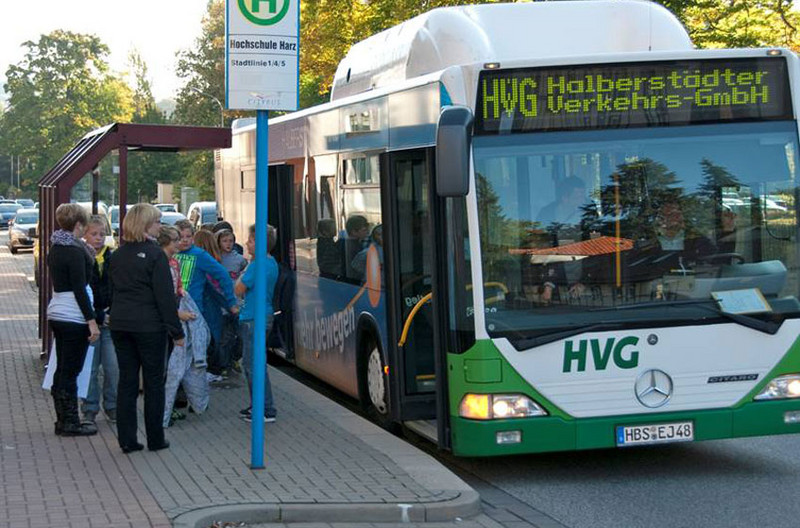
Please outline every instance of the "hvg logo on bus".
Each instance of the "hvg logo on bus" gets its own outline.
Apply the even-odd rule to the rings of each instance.
[[[281,21],[287,13],[290,5],[290,0],[238,0],[238,6],[240,11],[245,18],[256,25],[266,26],[273,25]]]
[[[604,342],[598,339],[566,340],[564,346],[563,373],[571,372],[574,363],[578,373],[586,370],[587,356],[593,360],[595,370],[605,370],[611,358],[614,364],[621,369],[630,369],[638,367],[639,351],[632,348],[638,346],[639,338],[634,336],[627,336],[618,340],[614,337],[608,338]]]

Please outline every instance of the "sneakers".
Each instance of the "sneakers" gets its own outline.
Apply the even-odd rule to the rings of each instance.
[[[233,362],[232,368],[234,371],[238,373],[242,373],[241,363],[240,360],[237,360]]]
[[[82,423],[86,424],[90,424],[94,425],[96,423],[96,419],[97,413],[93,411],[85,411],[87,412],[83,412],[83,418]]]
[[[241,418],[245,420],[246,422],[251,423],[252,421],[252,409],[250,406],[249,408],[241,410],[239,414]],[[276,422],[276,416],[272,415],[273,416],[264,416],[264,423],[272,423]]]
[[[116,410],[115,408],[113,409],[109,409],[104,411],[107,419],[109,422],[114,423],[116,422]]]
[[[209,383],[219,382],[224,381],[224,377],[220,375],[216,375],[209,372],[206,373],[206,378]]]

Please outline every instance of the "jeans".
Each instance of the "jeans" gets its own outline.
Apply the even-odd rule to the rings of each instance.
[[[51,390],[53,394],[61,393],[77,399],[77,378],[82,370],[89,344],[88,338],[90,334],[88,324],[84,324],[51,320],[50,324],[55,338],[57,361],[57,366]]]
[[[119,381],[117,399],[117,420],[118,440],[121,447],[134,446],[137,442],[137,404],[139,385],[139,372],[141,368],[144,389],[144,402],[145,424],[148,446],[156,447],[164,444],[164,434],[162,420],[165,402],[165,357],[167,345],[167,335],[165,331],[149,332],[117,331],[111,332],[118,360],[119,370]]]
[[[218,352],[218,358],[220,366],[225,369],[230,368],[234,360],[239,359],[237,356],[238,342],[238,316],[231,314],[225,314],[223,317],[222,330]]]
[[[242,344],[242,365],[243,371],[248,383],[249,391],[252,397],[253,346],[254,326],[254,320],[240,321],[239,322],[239,334]],[[265,364],[265,393],[264,402],[265,416],[270,417],[274,417],[278,414],[274,405],[274,401],[268,371]],[[274,316],[270,315],[267,318],[267,334],[268,334]]]
[[[110,329],[106,327],[101,327],[100,336],[94,344],[94,352],[90,382],[88,393],[82,404],[82,410],[84,414],[88,412],[98,414],[100,405],[99,367],[102,363],[103,371],[103,407],[107,412],[116,409],[117,387],[119,380],[119,368]]]

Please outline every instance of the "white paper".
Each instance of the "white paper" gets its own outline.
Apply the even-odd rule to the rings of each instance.
[[[712,296],[719,304],[722,311],[734,314],[762,313],[772,311],[771,307],[758,288],[712,292]]]
[[[78,393],[78,398],[86,398],[88,392],[90,381],[94,351],[94,345],[88,347],[83,367],[77,379]],[[51,390],[53,382],[53,378],[57,367],[57,356],[55,346],[55,338],[52,345],[43,383],[42,388],[46,390]]]

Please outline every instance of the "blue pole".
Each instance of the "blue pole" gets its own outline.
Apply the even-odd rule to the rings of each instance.
[[[261,469],[265,467],[264,453],[265,449],[264,434],[264,409],[266,362],[266,273],[268,209],[269,202],[268,195],[268,110],[258,110],[257,115],[256,146],[256,197],[255,270],[256,274],[254,292],[255,305],[253,342],[252,376],[251,469]]]

